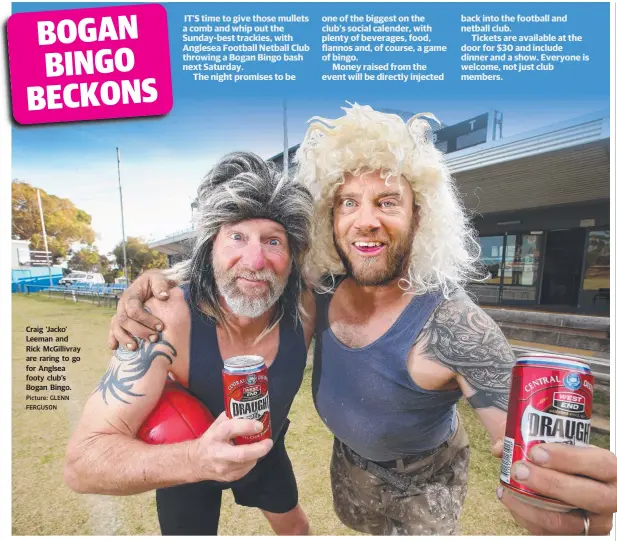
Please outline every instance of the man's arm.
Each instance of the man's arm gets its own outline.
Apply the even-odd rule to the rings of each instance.
[[[455,373],[457,382],[495,443],[504,436],[511,371],[515,358],[505,338],[494,321],[469,299],[464,293],[459,293],[440,305],[423,330],[419,340],[425,348],[422,354],[447,367]],[[617,458],[609,451],[592,447],[586,449],[562,444],[542,444],[534,447],[529,460],[515,463],[512,469],[514,477],[544,496],[562,500],[576,508],[584,509],[590,521],[590,535],[604,535],[610,532],[613,514],[617,509]],[[549,511],[518,500],[500,486],[498,496],[509,509],[517,523],[536,535],[580,535],[583,531],[583,520],[580,512],[564,513]],[[524,472],[524,477],[516,477]]]
[[[505,337],[495,322],[463,292],[459,292],[449,299],[444,301],[435,311],[425,326],[418,340],[424,357],[442,364],[456,374],[456,379],[465,397],[475,410],[494,443],[503,438],[504,434],[510,387],[511,370],[515,362],[515,357]]]
[[[65,466],[65,480],[74,491],[81,492],[120,495],[133,494],[164,487],[210,479],[222,481],[241,479],[255,464],[257,459],[266,454],[272,446],[271,440],[235,447],[230,439],[240,435],[252,435],[260,430],[253,421],[227,419],[223,413],[202,437],[196,440],[168,445],[149,445],[136,439],[137,431],[160,399],[169,370],[177,358],[177,348],[165,335],[155,344],[141,342],[138,350],[134,352],[120,348],[112,358],[108,369],[86,404],[82,417],[71,439],[67,450]]]
[[[174,346],[163,340],[160,344],[144,345],[135,353],[120,348],[112,358],[106,372],[86,404],[82,417],[70,441],[67,451],[65,467],[65,478],[69,486],[79,492],[92,492],[108,494],[131,494],[195,479],[194,462],[190,460],[191,447],[189,443],[166,446],[162,451],[135,439],[139,427],[154,408],[162,393],[169,368],[176,355]],[[178,468],[169,468],[169,462],[176,464]]]
[[[304,318],[303,327],[305,342],[307,350],[309,350],[314,334],[316,323],[316,303],[314,293],[309,289],[302,297],[302,307],[305,314]]]

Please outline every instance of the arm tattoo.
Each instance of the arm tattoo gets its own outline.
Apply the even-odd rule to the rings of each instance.
[[[177,357],[177,352],[173,345],[162,338],[158,342],[145,344],[144,340],[138,339],[138,347],[136,351],[128,350],[120,346],[115,354],[116,363],[112,364],[105,373],[94,392],[100,392],[105,403],[107,404],[107,393],[111,394],[118,400],[127,404],[131,403],[121,397],[120,394],[134,397],[145,396],[132,391],[133,384],[144,376],[150,368],[154,360],[158,357],[164,357],[170,364],[174,363],[172,357]],[[119,376],[122,371],[122,377]]]
[[[423,353],[427,358],[437,361],[463,377],[476,393],[467,400],[475,408],[495,407],[503,411],[507,411],[508,404],[511,369],[515,361],[514,355],[505,337],[495,322],[463,293],[459,293],[452,298],[443,302],[435,311],[424,328],[419,338],[419,342],[424,343]]]

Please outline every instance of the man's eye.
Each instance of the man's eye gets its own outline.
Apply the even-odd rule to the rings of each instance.
[[[229,237],[233,240],[238,241],[242,240],[242,235],[238,233],[234,233]]]
[[[381,202],[381,206],[386,208],[390,208],[396,206],[396,202],[393,200],[387,200]]]
[[[269,242],[269,244],[273,246],[277,246],[281,244],[281,241],[278,239],[270,239]]]
[[[354,206],[354,201],[350,199],[344,199],[341,204],[344,207],[350,208]]]

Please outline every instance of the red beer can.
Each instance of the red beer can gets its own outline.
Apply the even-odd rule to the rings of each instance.
[[[251,355],[243,355],[230,358],[224,361],[224,367],[222,372],[225,402],[225,408],[228,418],[244,419],[260,421],[263,425],[263,429],[260,433],[250,436],[234,438],[234,442],[239,445],[257,442],[271,437],[271,430],[267,368],[262,357]]]
[[[588,366],[577,358],[550,354],[526,354],[519,357],[512,371],[510,395],[500,479],[501,484],[519,499],[550,510],[566,512],[574,508],[561,501],[539,495],[523,483],[517,482],[511,475],[512,464],[521,460],[531,461],[529,457],[530,450],[536,445],[542,443],[562,443],[578,446],[588,446],[590,437],[594,378]]]

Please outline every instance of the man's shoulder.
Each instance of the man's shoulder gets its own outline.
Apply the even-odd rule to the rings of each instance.
[[[489,315],[462,289],[458,289],[440,302],[429,319],[429,321],[436,319],[439,321],[447,321],[456,320],[460,318],[486,318],[492,321]]]
[[[175,287],[169,291],[169,298],[165,301],[152,298],[145,304],[147,308],[164,323],[164,329],[159,335],[159,340],[151,346],[151,353],[171,349],[173,353],[172,357],[173,363],[168,368],[183,385],[188,385],[187,363],[189,359],[191,322],[190,313],[181,288]]]
[[[308,289],[302,293],[301,298],[301,303],[303,311],[311,318],[315,318],[316,308],[316,293],[312,290]]]
[[[169,292],[169,298],[164,301],[155,298],[151,298],[145,303],[145,307],[154,315],[163,321],[166,329],[171,332],[176,332],[180,329],[188,329],[188,324],[190,321],[190,312],[184,296],[184,290],[180,287],[174,287]]]
[[[317,309],[315,294],[312,290],[307,289],[302,295],[301,300],[302,324],[303,332],[307,346],[310,344],[316,327]]]
[[[513,356],[512,351],[505,337],[496,322],[461,289],[443,301],[432,314],[417,341],[422,344],[424,352],[448,365],[490,366],[497,362],[513,362]]]

